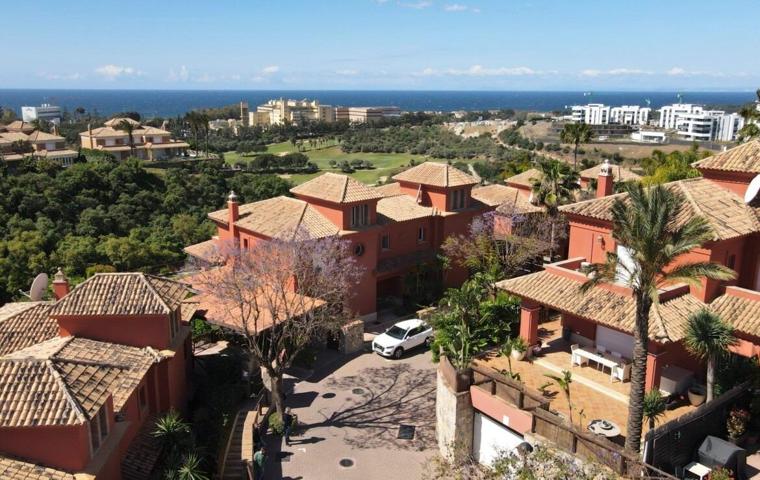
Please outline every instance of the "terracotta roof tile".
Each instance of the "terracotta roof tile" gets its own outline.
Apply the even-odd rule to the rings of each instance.
[[[3,306],[0,310],[0,356],[22,349],[55,337],[59,334],[59,327],[56,321],[49,317],[49,312],[52,306],[51,302],[16,302]]]
[[[135,126],[139,126],[140,124],[139,122],[132,119],[128,117],[118,117],[111,119],[104,122],[104,125],[108,127],[118,127],[121,123],[125,121]]]
[[[477,200],[489,206],[497,206],[497,212],[503,209],[504,213],[533,213],[542,212],[543,208],[532,204],[526,199],[523,192],[516,188],[504,185],[496,184],[474,188],[472,191],[472,197]]]
[[[340,230],[316,209],[303,200],[281,196],[239,206],[239,220],[235,223],[238,227],[273,238],[293,238],[300,231],[314,238],[318,238],[338,234]],[[213,220],[225,223],[228,215],[227,209],[210,213],[209,217]]]
[[[402,194],[400,195],[386,197],[380,200],[377,205],[378,223],[385,224],[429,217],[434,215],[434,209],[430,207],[420,206],[412,197]]]
[[[89,278],[77,286],[67,295],[55,304],[49,314],[54,317],[60,315],[137,315],[168,314],[179,306],[188,293],[186,285],[165,278],[139,273],[99,273]]]
[[[613,177],[615,182],[624,181],[622,182],[631,181],[637,181],[641,179],[641,176],[626,168],[618,165],[611,165]],[[584,170],[579,173],[580,178],[598,179],[602,165],[601,163],[590,168]]]
[[[7,480],[75,480],[76,477],[72,474],[67,472],[51,468],[10,457],[4,456],[0,456],[0,478]]]
[[[684,205],[678,216],[678,223],[681,224],[696,215],[703,216],[713,228],[716,240],[723,240],[737,237],[760,231],[760,222],[757,211],[744,203],[742,198],[735,194],[718,186],[710,180],[699,178],[666,183],[666,187],[684,198]],[[625,201],[628,193],[622,193],[601,198],[584,201],[560,207],[563,212],[606,221],[612,221],[611,208],[615,201],[619,199]]]
[[[737,331],[756,336],[760,336],[760,301],[733,295],[727,293],[715,299],[710,305],[710,309],[719,315],[726,321],[730,322]]]
[[[753,173],[754,174],[760,174],[760,139],[755,139],[726,151],[716,154],[694,163],[694,166],[700,169],[707,169],[729,171]]]
[[[346,175],[332,173],[328,172],[304,183],[290,189],[291,192],[297,195],[301,195],[336,203],[348,203],[378,199],[383,196],[373,188],[366,185]]]
[[[532,168],[525,171],[505,179],[505,183],[509,185],[519,185],[528,187],[532,187],[534,181],[542,178],[543,173],[542,175],[541,171],[535,168]]]
[[[383,196],[394,196],[402,194],[400,189],[400,185],[398,182],[394,182],[375,187],[373,188]]]
[[[33,143],[35,142],[50,141],[62,141],[65,139],[60,136],[51,134],[37,130],[29,134],[28,140]]]
[[[209,240],[188,246],[183,249],[186,254],[212,264],[221,264],[224,260],[220,254],[218,246],[218,241],[214,238]]]
[[[428,161],[397,174],[392,177],[395,180],[419,184],[442,187],[453,187],[476,184],[480,182],[474,177],[446,163],[432,162]]]
[[[66,425],[79,424],[94,416],[111,395],[115,412],[123,408],[128,398],[146,375],[152,364],[161,360],[160,354],[152,350],[71,337],[58,337],[0,358],[0,426]]]
[[[619,294],[597,286],[584,294],[579,290],[580,282],[546,271],[536,273],[497,282],[498,287],[510,293],[595,322],[632,333],[635,322],[635,301],[633,297]],[[676,341],[684,337],[686,324],[689,314],[706,306],[690,294],[684,295],[665,301],[653,307],[650,315],[649,330],[650,338],[660,341]]]

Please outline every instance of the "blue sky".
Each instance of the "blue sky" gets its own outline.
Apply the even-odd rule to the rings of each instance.
[[[132,0],[128,2],[79,0],[67,2],[42,0],[4,4],[0,42],[4,46],[0,70],[0,88],[148,88],[171,89],[294,89],[621,90],[745,90],[760,87],[760,2],[753,0],[361,0]]]

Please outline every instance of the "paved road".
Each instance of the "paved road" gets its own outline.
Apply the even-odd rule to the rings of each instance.
[[[349,479],[363,480],[404,478],[412,480],[421,478],[425,462],[434,454],[435,438],[435,370],[428,351],[418,350],[408,353],[399,361],[386,360],[373,353],[363,353],[341,363],[330,365],[307,380],[295,384],[293,393],[287,396],[286,402],[298,416],[299,422],[304,425],[293,439],[292,447],[281,445],[282,452],[277,452],[278,445],[270,445],[272,461],[267,468],[265,479],[318,480]],[[397,439],[400,424],[415,425],[415,437],[411,440]],[[343,458],[353,462],[352,466],[344,467],[339,463]]]

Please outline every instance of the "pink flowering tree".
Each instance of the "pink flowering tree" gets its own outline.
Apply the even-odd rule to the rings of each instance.
[[[265,375],[275,408],[279,412],[284,412],[282,384],[283,374],[298,354],[313,341],[335,331],[354,317],[347,307],[348,301],[361,274],[361,270],[350,250],[348,243],[336,236],[312,238],[301,231],[287,237],[255,242],[249,249],[241,249],[235,244],[226,245],[220,252],[227,260],[223,267],[201,272],[193,284],[200,292],[201,301],[210,307],[205,314],[209,321],[233,330],[242,336],[252,364],[257,364]]]

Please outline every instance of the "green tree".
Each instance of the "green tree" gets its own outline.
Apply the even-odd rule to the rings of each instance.
[[[622,262],[615,252],[608,252],[605,263],[591,265],[587,270],[590,279],[581,287],[585,291],[603,282],[624,282],[632,289],[635,302],[634,348],[633,352],[627,434],[625,446],[629,451],[639,452],[641,439],[649,332],[649,321],[651,308],[658,300],[658,290],[662,285],[680,282],[698,284],[704,277],[719,280],[727,280],[736,276],[733,271],[721,265],[708,262],[677,261],[683,255],[713,239],[712,228],[702,216],[692,216],[682,222],[679,218],[684,202],[683,197],[662,186],[646,188],[638,184],[629,190],[627,197],[616,199],[612,207],[613,230],[612,235],[616,244],[626,248],[630,256],[630,262]]]
[[[589,143],[594,135],[593,129],[587,123],[569,123],[564,125],[563,129],[560,133],[560,139],[563,143],[574,144],[574,170],[577,170],[577,158],[579,146],[582,144]]]
[[[125,119],[118,123],[117,129],[123,131],[127,133],[129,149],[130,149],[130,156],[134,157],[135,150],[134,139],[134,135],[133,135],[135,128],[135,124]]]
[[[533,197],[535,202],[545,207],[550,220],[549,257],[553,260],[553,254],[556,247],[556,226],[560,217],[559,206],[574,201],[574,191],[580,188],[578,173],[567,165],[556,160],[545,160],[538,165],[541,173],[537,178],[531,179]]]
[[[717,361],[728,353],[730,346],[734,345],[737,341],[733,333],[733,328],[729,323],[725,322],[716,314],[706,309],[691,314],[688,320],[686,334],[684,338],[684,344],[687,350],[700,359],[707,362],[706,385],[706,401],[709,402],[713,400],[715,385],[715,374]]]

